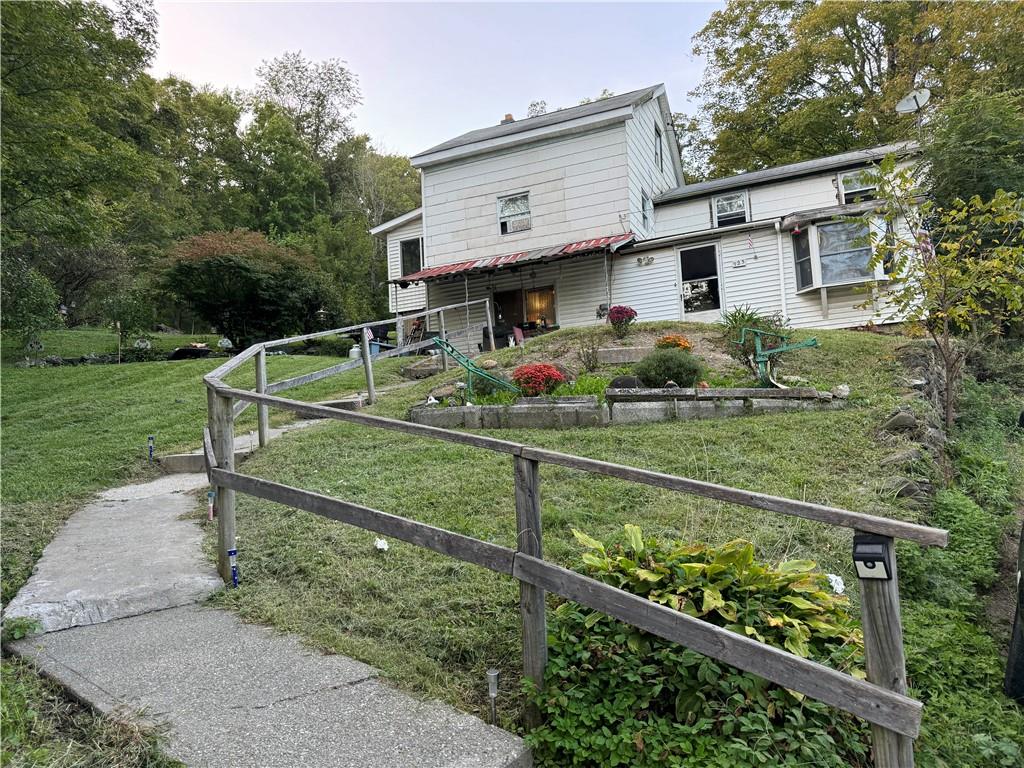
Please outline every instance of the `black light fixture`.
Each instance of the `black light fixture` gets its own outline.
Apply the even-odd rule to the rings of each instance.
[[[892,580],[892,570],[890,560],[890,541],[888,537],[871,534],[859,533],[854,535],[853,558],[858,577],[862,579],[875,579]]]

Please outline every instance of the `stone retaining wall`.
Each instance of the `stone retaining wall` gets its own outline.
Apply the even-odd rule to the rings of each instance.
[[[724,389],[677,389],[606,389],[607,404],[599,404],[595,396],[548,398],[521,398],[514,406],[497,405],[445,407],[417,406],[410,410],[410,420],[416,423],[445,428],[531,428],[540,429],[606,426],[610,424],[632,424],[679,420],[718,418],[785,411],[830,410],[842,408],[846,401],[812,388],[796,388],[781,390],[750,388]]]

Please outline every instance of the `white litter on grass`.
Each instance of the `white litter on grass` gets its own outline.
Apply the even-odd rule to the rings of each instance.
[[[845,590],[845,585],[842,577],[835,574],[827,574],[828,579],[831,587],[836,594],[843,594]]]
[[[430,395],[426,401],[426,405],[431,406],[429,405],[434,405],[438,404],[439,401],[434,397]]]
[[[375,548],[379,551],[385,552],[389,550],[389,544],[387,540],[382,538],[376,538],[374,542]]]

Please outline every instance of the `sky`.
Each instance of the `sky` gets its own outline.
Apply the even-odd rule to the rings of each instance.
[[[150,71],[156,77],[174,74],[201,86],[250,88],[255,84],[255,71],[261,62],[287,51],[300,51],[309,59],[341,58],[359,79],[363,102],[354,112],[354,129],[371,135],[378,150],[410,155],[470,130],[498,123],[507,112],[522,119],[531,100],[545,99],[550,109],[571,106],[606,89],[620,93],[664,82],[673,111],[693,110],[687,93],[698,84],[704,63],[692,54],[691,38],[722,3],[565,3],[561,4],[447,3],[156,2],[159,18],[159,49]]]

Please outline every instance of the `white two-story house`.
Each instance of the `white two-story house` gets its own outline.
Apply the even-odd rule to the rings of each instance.
[[[530,332],[538,327],[591,325],[603,322],[609,306],[632,305],[641,320],[717,320],[723,310],[746,304],[765,312],[782,312],[795,327],[850,327],[869,322],[883,296],[870,296],[864,284],[885,276],[869,268],[871,228],[837,219],[869,209],[873,191],[862,178],[862,171],[889,153],[907,156],[916,149],[910,144],[878,147],[690,185],[684,185],[679,150],[664,87],[660,85],[516,122],[509,115],[499,125],[472,131],[416,155],[411,161],[422,173],[422,207],[371,230],[387,237],[391,308],[397,315],[490,297],[500,337],[516,325]],[[472,324],[483,322],[483,305],[477,304],[467,320]],[[448,330],[465,327],[466,315],[453,313]],[[459,344],[474,352],[481,339],[469,338]]]

